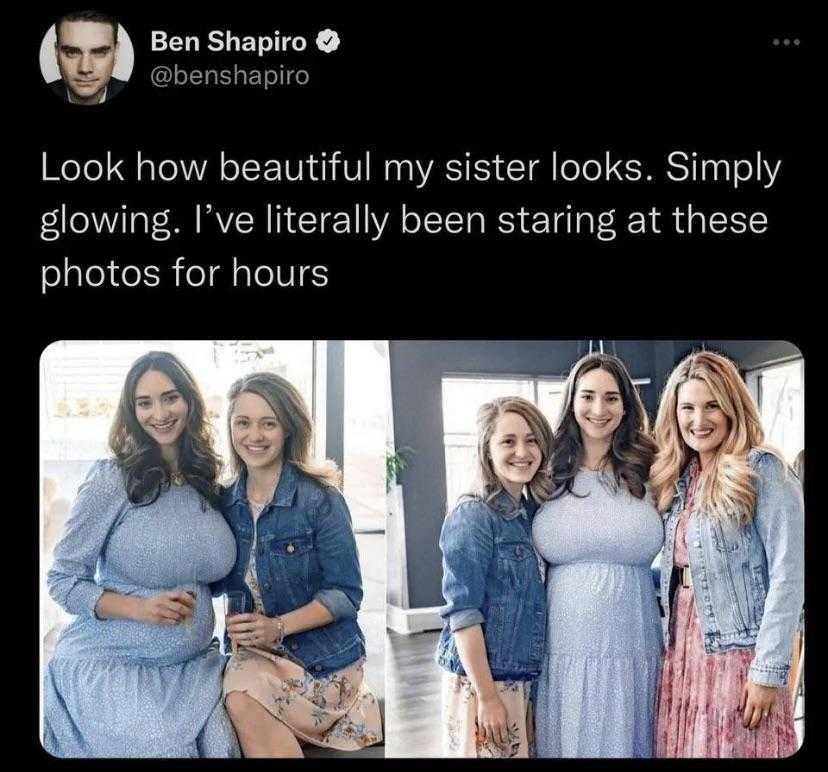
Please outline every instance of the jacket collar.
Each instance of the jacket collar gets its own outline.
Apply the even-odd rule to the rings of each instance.
[[[676,496],[684,497],[688,487],[691,475],[699,463],[698,458],[695,454],[686,465],[680,476],[675,482]]]
[[[681,496],[683,498],[686,493],[692,472],[698,467],[699,463],[698,456],[694,454],[675,483],[676,492],[675,497]],[[746,458],[749,465],[754,468],[764,452],[762,449],[754,447],[748,453]]]
[[[514,500],[505,490],[501,490],[490,502],[491,507],[506,520],[511,520],[522,513],[527,514],[531,508],[525,496],[521,496],[520,502],[516,504]]]
[[[269,506],[273,505],[287,507],[293,504],[296,494],[298,483],[298,473],[293,464],[285,461],[279,481]],[[234,505],[242,502],[247,503],[246,487],[247,483],[247,471],[245,467],[231,489],[232,500]]]

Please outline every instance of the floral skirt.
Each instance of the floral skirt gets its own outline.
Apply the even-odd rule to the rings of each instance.
[[[787,688],[779,688],[777,699],[769,715],[752,731],[742,725],[742,712],[737,709],[754,655],[754,648],[736,648],[717,654],[709,654],[705,652],[692,588],[678,587],[674,598],[671,625],[671,644],[666,653],[659,691],[656,725],[656,756],[661,757],[750,758],[772,758],[792,755],[797,748],[791,699]]]
[[[298,663],[262,649],[241,648],[229,659],[224,676],[224,696],[233,691],[245,692],[289,728],[298,739],[315,745],[344,751],[357,750],[382,741],[381,716],[377,700],[363,679],[364,657],[340,670],[321,676],[311,675]]]
[[[496,681],[495,686],[507,712],[508,732],[508,743],[502,748],[489,741],[479,742],[477,732],[477,696],[469,678],[444,671],[442,685],[442,739],[443,755],[447,757],[484,758],[526,758],[534,756],[534,728],[530,695],[531,681]]]

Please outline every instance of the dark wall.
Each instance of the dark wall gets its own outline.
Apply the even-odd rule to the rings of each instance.
[[[742,370],[752,369],[802,356],[802,352],[792,343],[784,341],[732,341],[710,340],[705,342],[707,348],[721,352],[733,359]]]
[[[446,373],[542,376],[565,376],[572,364],[589,349],[587,341],[393,341],[389,344],[395,442],[397,447],[408,446],[416,451],[409,467],[400,475],[403,486],[409,602],[413,608],[441,605],[441,569],[438,538],[447,505],[443,437],[441,380]],[[793,344],[777,341],[671,341],[605,341],[604,352],[616,354],[625,362],[634,378],[651,378],[651,384],[640,389],[649,417],[654,419],[661,391],[671,370],[687,353],[703,347],[720,351],[734,359],[743,370],[800,355]]]

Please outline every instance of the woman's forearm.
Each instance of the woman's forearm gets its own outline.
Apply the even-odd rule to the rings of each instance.
[[[471,681],[478,696],[482,699],[496,694],[496,690],[488,661],[484,637],[481,625],[473,625],[454,632],[455,641],[460,659],[464,669]]]
[[[143,599],[139,597],[124,595],[111,591],[106,590],[100,597],[95,606],[95,614],[100,619],[122,619],[141,620],[140,612]]]
[[[317,601],[312,601],[305,605],[285,614],[279,615],[284,625],[284,634],[289,635],[324,626],[333,622],[334,618],[325,606]]]

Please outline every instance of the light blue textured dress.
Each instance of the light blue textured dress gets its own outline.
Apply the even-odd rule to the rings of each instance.
[[[546,577],[548,617],[543,669],[537,685],[536,724],[537,756],[542,757],[652,757],[656,689],[660,670],[662,648],[660,620],[650,565],[663,544],[663,524],[648,494],[641,500],[632,497],[625,487],[615,491],[611,475],[581,469],[574,480],[574,492],[587,498],[566,494],[541,506],[533,521],[533,541],[540,554],[549,563]]]
[[[239,757],[238,743],[222,703],[222,674],[224,659],[213,641],[214,615],[208,583],[222,579],[233,568],[236,548],[233,536],[220,513],[208,506],[203,510],[201,496],[189,485],[169,486],[152,505],[137,507],[128,501],[120,470],[110,461],[96,462],[80,489],[64,535],[55,549],[53,566],[47,575],[51,597],[77,617],[63,632],[44,674],[44,748],[59,757]],[[144,597],[193,583],[198,582],[194,619],[190,624],[158,625],[118,619],[99,620],[93,608],[104,589]]]

